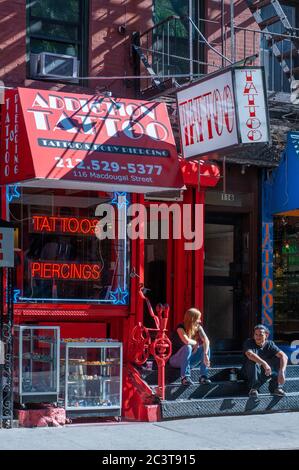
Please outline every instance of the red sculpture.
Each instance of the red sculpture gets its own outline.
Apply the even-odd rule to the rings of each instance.
[[[157,392],[160,398],[163,400],[165,399],[165,366],[172,352],[172,345],[170,340],[166,334],[166,331],[169,314],[169,306],[166,304],[158,304],[156,307],[156,314],[153,310],[149,300],[145,294],[145,290],[143,284],[139,284],[139,294],[146,303],[150,314],[154,321],[156,328],[146,328],[140,321],[132,330],[130,341],[130,360],[138,365],[144,364],[148,359],[151,354],[158,365],[158,388]],[[150,332],[155,332],[156,334],[154,339],[152,339]]]

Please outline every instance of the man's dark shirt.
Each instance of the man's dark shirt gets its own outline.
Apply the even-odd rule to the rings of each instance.
[[[267,340],[263,346],[258,346],[255,341],[255,340],[251,338],[252,339],[248,339],[244,342],[243,349],[243,353],[244,353],[250,350],[257,355],[263,360],[267,361],[273,359],[276,355],[277,353],[281,351],[276,344],[272,341]]]

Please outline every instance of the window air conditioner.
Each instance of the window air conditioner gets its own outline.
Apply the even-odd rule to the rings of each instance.
[[[78,81],[77,77],[78,77],[79,62],[77,58],[73,56],[52,53],[46,52],[42,52],[38,54],[30,54],[30,74],[32,78],[54,78],[63,80]]]

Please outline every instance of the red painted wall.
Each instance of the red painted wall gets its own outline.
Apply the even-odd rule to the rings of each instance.
[[[90,68],[90,75],[95,76],[117,76],[132,75],[133,73],[131,50],[131,41],[132,33],[138,31],[143,32],[151,26],[152,14],[152,0],[113,0],[91,0],[91,7],[90,48],[89,58]],[[94,81],[89,85],[92,87],[97,86],[101,87],[105,86],[117,96],[129,96],[133,95],[133,80],[116,80],[112,79],[105,81]],[[121,25],[124,29],[124,35],[120,34],[118,29]]]
[[[89,49],[89,76],[132,75],[131,38],[133,31],[144,31],[152,25],[152,0],[90,0]],[[74,91],[79,87],[44,81],[40,82],[26,79],[26,0],[0,0],[0,7],[1,26],[0,31],[0,79],[4,81],[7,86],[26,86],[40,88],[62,89]],[[231,58],[230,25],[230,0],[225,0],[224,18],[222,18],[221,1],[217,0],[210,0],[205,2],[206,6],[205,18],[210,21],[205,23],[205,35],[217,50],[221,51],[223,39],[221,25],[225,25],[225,33],[224,54]],[[90,91],[107,86],[117,96],[130,96],[134,94],[132,80],[90,80],[88,86]],[[260,35],[251,33],[239,31],[236,36],[237,54],[236,59],[240,60],[245,56],[259,51]],[[234,2],[236,27],[259,30],[244,0]],[[210,65],[209,70],[214,71],[215,67],[221,64],[221,58],[207,48],[207,60]],[[119,31],[120,26],[124,29],[122,35]]]

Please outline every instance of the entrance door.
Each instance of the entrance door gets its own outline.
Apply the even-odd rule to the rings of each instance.
[[[243,272],[242,265],[244,261],[243,247],[244,243],[244,235],[242,231],[242,216],[218,215],[214,214],[206,217],[205,230],[205,263],[204,320],[205,328],[210,338],[213,350],[239,350],[247,334],[244,330],[244,315],[248,315],[248,307],[249,299],[246,295],[248,291],[246,279]]]

